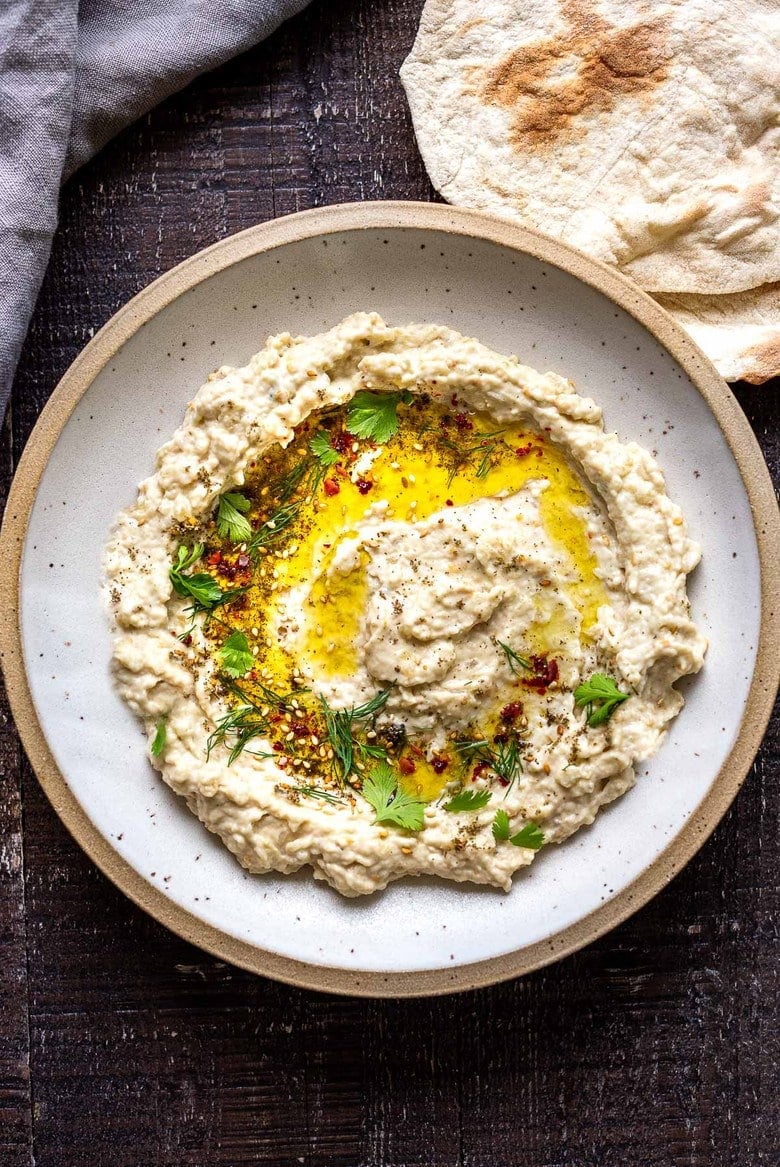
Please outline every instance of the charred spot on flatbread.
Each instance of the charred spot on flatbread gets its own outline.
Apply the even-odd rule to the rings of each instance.
[[[522,149],[552,147],[558,139],[582,136],[584,128],[577,120],[583,114],[610,111],[621,98],[640,96],[667,80],[668,21],[666,17],[645,20],[620,28],[590,11],[578,0],[563,0],[561,7],[568,27],[560,36],[524,43],[490,67],[480,86],[481,100],[515,111],[512,131],[515,145]]]

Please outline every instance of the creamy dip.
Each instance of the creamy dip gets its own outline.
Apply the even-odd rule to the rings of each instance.
[[[604,431],[599,407],[554,373],[539,373],[439,325],[389,328],[376,314],[358,314],[315,338],[273,337],[244,369],[222,368],[196,394],[177,433],[158,453],[156,471],[117,522],[105,556],[106,592],[113,624],[115,676],[121,695],[145,723],[152,764],[251,872],[292,872],[306,865],[346,896],[369,893],[404,875],[426,873],[509,888],[512,875],[546,845],[565,839],[634,783],[634,765],[654,752],[683,701],[673,682],[701,667],[706,643],[691,621],[684,583],[700,556],[651,454]]]

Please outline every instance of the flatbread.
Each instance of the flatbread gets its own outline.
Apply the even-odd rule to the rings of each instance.
[[[427,0],[414,46],[401,71],[422,156],[434,185],[450,202],[506,216],[552,235],[618,267],[649,291],[718,296],[780,282],[780,5],[774,0],[483,0]]]
[[[758,385],[780,374],[780,284],[776,283],[744,292],[721,296],[705,296],[686,294],[658,294],[654,297],[685,328],[727,381],[743,380]]]

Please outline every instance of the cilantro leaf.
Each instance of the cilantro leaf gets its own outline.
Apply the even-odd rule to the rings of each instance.
[[[536,823],[528,822],[515,834],[511,836],[509,815],[505,810],[499,809],[496,813],[492,827],[493,836],[497,842],[509,841],[513,845],[536,851],[541,848],[545,841],[543,833]]]
[[[254,659],[246,635],[241,631],[234,631],[225,641],[219,650],[220,662],[222,670],[233,678],[243,677],[254,665]]]
[[[250,509],[251,503],[244,495],[238,492],[228,492],[220,497],[219,502],[216,523],[219,534],[224,538],[236,543],[244,543],[252,537],[252,527],[249,521],[245,516]]]
[[[178,548],[176,561],[169,571],[169,576],[174,589],[180,596],[193,598],[202,608],[210,608],[222,600],[222,592],[217,582],[210,574],[203,572],[185,575],[185,571],[201,558],[205,546],[201,543],[196,543],[189,550],[183,545]]]
[[[407,403],[411,398],[407,392],[391,393],[376,393],[365,391],[359,391],[354,396],[348,406],[347,418],[345,427],[349,433],[383,444],[396,433],[398,427],[397,408],[401,401]]]
[[[176,560],[169,570],[169,577],[176,594],[194,600],[193,611],[210,611],[216,606],[228,603],[242,593],[245,589],[234,589],[223,592],[215,578],[208,573],[202,571],[185,576],[184,572],[201,558],[205,547],[202,543],[195,543],[190,550],[183,545],[178,548]]]
[[[504,653],[511,672],[517,676],[522,675],[522,670],[533,670],[532,662],[526,657],[521,655],[516,652],[508,645],[500,641],[495,641]]]
[[[491,800],[491,792],[484,789],[479,790],[466,788],[460,791],[444,805],[444,810],[452,813],[464,811],[476,811],[482,809]]]
[[[159,757],[165,747],[167,734],[167,716],[161,716],[156,723],[156,732],[150,748],[151,755],[156,758]]]
[[[500,808],[496,813],[492,827],[492,832],[494,837],[497,842],[508,841],[510,836],[510,829],[508,812]]]
[[[388,763],[381,761],[364,781],[362,791],[363,796],[375,810],[375,823],[397,826],[406,830],[419,831],[423,828],[425,804],[421,801],[412,797],[399,787],[393,771]]]
[[[574,691],[574,699],[576,704],[586,706],[587,720],[588,726],[597,727],[609,720],[617,706],[627,699],[630,695],[619,690],[614,680],[604,674],[596,673],[591,676],[590,680],[579,685]]]
[[[340,458],[338,451],[333,448],[329,437],[324,431],[320,431],[310,440],[309,447],[310,451],[319,461],[325,467],[329,467],[335,464]]]
[[[511,836],[510,841],[513,845],[530,849],[535,851],[541,848],[545,841],[543,833],[536,823],[532,822],[527,822],[515,835]]]

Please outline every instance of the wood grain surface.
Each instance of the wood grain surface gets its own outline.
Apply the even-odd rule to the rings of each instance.
[[[192,949],[135,909],[86,860],[52,813],[19,747],[5,704],[0,705],[0,1164],[4,1167],[298,1167],[749,1167],[780,1162],[777,1015],[779,853],[777,825],[780,720],[776,717],[749,779],[727,817],[689,867],[653,902],[612,934],[555,967],[489,990],[428,1001],[354,1001],[316,995],[255,978]],[[224,235],[276,215],[343,200],[434,197],[417,152],[397,70],[413,39],[423,0],[322,0],[241,59],[202,79],[118,138],[66,187],[52,261],[22,360],[3,440],[3,490],[44,401],[74,356],[116,309],[158,274]],[[778,386],[736,390],[775,474],[780,473]]]

